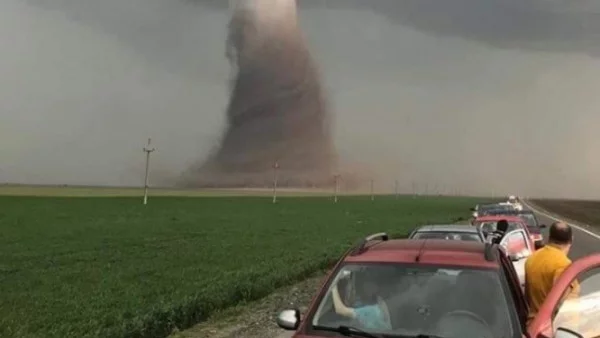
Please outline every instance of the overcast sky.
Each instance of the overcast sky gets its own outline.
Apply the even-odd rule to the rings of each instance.
[[[432,0],[301,0],[300,21],[322,73],[334,109],[336,146],[345,161],[373,167],[380,185],[392,186],[395,178],[408,190],[411,184],[472,192],[599,197],[600,101],[600,25],[598,1]],[[130,0],[3,0],[0,9],[0,182],[136,185],[143,181],[144,155],[141,148],[150,136],[158,149],[152,156],[152,178],[166,184],[193,163],[202,159],[218,140],[223,127],[228,90],[229,65],[224,56],[227,19],[226,1]]]

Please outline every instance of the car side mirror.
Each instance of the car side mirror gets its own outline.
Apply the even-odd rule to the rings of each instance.
[[[547,226],[546,224],[545,224],[541,224],[539,227],[543,229],[548,227]]]
[[[584,336],[574,331],[561,327],[557,329],[555,334],[554,337],[557,338],[584,338]]]
[[[301,316],[299,309],[288,309],[280,312],[276,320],[277,325],[281,328],[286,330],[295,331],[299,327]]]

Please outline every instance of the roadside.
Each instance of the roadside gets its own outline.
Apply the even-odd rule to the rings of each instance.
[[[284,338],[291,337],[291,333],[280,328],[276,324],[275,320],[281,310],[298,307],[302,313],[306,313],[309,303],[319,289],[326,275],[323,270],[308,279],[291,286],[280,288],[270,295],[260,300],[241,305],[221,311],[211,316],[208,320],[189,329],[174,333],[169,338]],[[469,220],[462,220],[456,224],[468,224]]]
[[[546,205],[547,202],[556,202],[543,200],[541,207],[538,200],[531,201],[527,200],[524,204],[538,214],[538,218],[541,223],[549,225],[556,221],[564,221],[570,224],[573,228],[574,240],[574,244],[569,253],[569,257],[573,260],[579,259],[599,251],[599,247],[600,234],[598,230],[598,223],[597,219],[594,223],[585,223],[578,220],[586,218],[578,214],[574,214],[568,207],[573,201],[555,201],[561,203],[565,203],[565,207],[557,209],[550,209],[553,205]]]
[[[526,203],[533,207],[536,211],[545,213],[548,216],[552,216],[552,218],[558,218],[579,227],[597,234],[600,232],[600,202],[596,201],[579,201],[557,200],[526,200]]]
[[[235,338],[239,337],[248,338],[274,338],[286,333],[276,325],[275,319],[279,312],[284,309],[298,307],[302,313],[306,312],[309,303],[314,295],[318,290],[325,276],[325,272],[320,272],[314,276],[297,284],[279,289],[263,299],[224,310],[213,315],[206,321],[184,331],[174,333],[169,337],[174,338]]]
[[[189,329],[172,334],[171,338],[235,338],[239,337],[248,338],[276,338],[291,337],[289,333],[279,328],[275,323],[275,318],[282,309],[297,307],[305,314],[308,305],[320,286],[325,276],[323,271],[314,276],[297,284],[279,289],[270,295],[263,299],[224,310],[213,315],[208,320]],[[564,219],[563,215],[556,212],[550,212],[543,206],[539,205],[537,201],[527,201],[526,203],[533,207],[536,211]],[[590,228],[581,222],[574,221],[573,224]],[[592,247],[585,246],[584,250],[589,251]],[[458,224],[467,222],[463,221]]]

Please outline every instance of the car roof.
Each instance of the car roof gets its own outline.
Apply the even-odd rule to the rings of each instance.
[[[530,214],[534,215],[533,211],[529,210],[525,210],[509,209],[503,209],[499,208],[501,209],[493,209],[489,211],[493,213],[494,212],[505,213],[508,215],[517,215]]]
[[[486,259],[486,244],[481,242],[469,241],[458,241],[426,239],[422,240],[414,239],[391,239],[386,241],[380,241],[367,244],[360,253],[353,255],[351,254],[345,257],[344,261],[351,262],[390,263],[421,264],[425,264],[482,268],[498,268],[499,264],[496,259],[492,260]]]
[[[513,222],[524,223],[524,221],[521,217],[517,216],[507,215],[485,215],[487,216],[482,216],[475,218],[475,221],[494,221],[505,220],[508,222]]]
[[[478,228],[471,225],[447,224],[440,224],[436,225],[425,225],[417,228],[414,232],[455,232],[474,233],[478,233]]]
[[[495,203],[491,203],[489,204],[480,204],[479,203],[478,208],[488,208],[490,209],[497,208],[499,209],[506,208],[509,206],[505,204]]]

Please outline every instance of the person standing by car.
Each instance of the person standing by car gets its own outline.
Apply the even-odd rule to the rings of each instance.
[[[571,260],[567,256],[572,245],[573,241],[573,235],[572,228],[568,224],[561,222],[556,222],[551,225],[549,231],[548,244],[535,252],[528,258],[525,264],[525,295],[530,309],[529,314],[529,320],[533,319],[539,310],[556,281],[567,267],[571,264]],[[579,293],[579,284],[575,280],[571,286],[571,291],[565,296],[569,298],[577,297]]]

